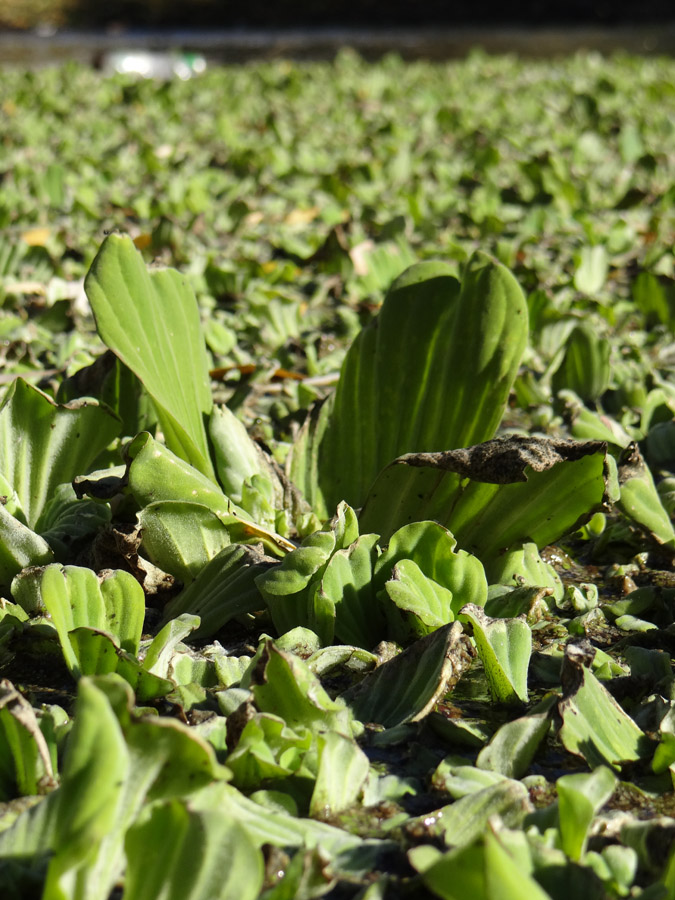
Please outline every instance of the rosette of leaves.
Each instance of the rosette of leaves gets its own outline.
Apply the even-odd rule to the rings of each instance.
[[[484,604],[487,596],[487,584],[482,564],[476,557],[456,548],[456,541],[449,531],[436,523],[428,521],[412,523],[398,530],[383,550],[376,534],[358,535],[355,513],[343,503],[331,529],[310,536],[298,549],[288,554],[280,564],[257,577],[256,583],[266,601],[276,627],[282,633],[299,624],[315,630],[324,644],[337,640],[369,649],[384,637],[405,645],[453,621],[464,603]]]

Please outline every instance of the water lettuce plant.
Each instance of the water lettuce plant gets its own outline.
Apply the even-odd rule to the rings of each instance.
[[[673,628],[673,439],[672,64],[579,57],[543,68],[479,55],[453,67],[405,66],[394,57],[370,67],[346,52],[331,66],[271,65],[206,73],[196,85],[101,78],[78,67],[0,76],[1,133],[7,160],[0,198],[0,353],[0,883],[8,897],[100,898],[451,897],[669,897],[673,888],[672,813],[675,754],[671,633]],[[87,111],[109,109],[107,129],[91,128]]]

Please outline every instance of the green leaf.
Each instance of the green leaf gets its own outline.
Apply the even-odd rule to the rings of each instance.
[[[5,506],[0,501],[0,585],[9,585],[13,578],[25,568],[50,564],[54,559],[54,552],[45,540],[8,512]]]
[[[171,659],[177,644],[185,638],[199,626],[200,620],[198,616],[185,613],[170,619],[160,630],[153,639],[148,648],[143,659],[143,668],[163,679],[167,676]]]
[[[584,855],[588,839],[588,831],[595,815],[608,800],[614,791],[617,781],[613,772],[605,766],[600,766],[590,774],[571,774],[558,778],[556,785],[558,796],[558,815],[562,850],[574,861],[581,861]]]
[[[477,844],[457,848],[443,854],[428,845],[417,846],[408,852],[412,864],[423,872],[423,881],[427,888],[443,900],[465,900],[470,897],[474,900],[487,900],[484,857],[485,853],[484,848]],[[432,849],[436,853],[428,853]]]
[[[482,749],[478,755],[476,765],[481,768],[500,773],[511,778],[523,778],[540,744],[545,737],[551,726],[550,712],[557,698],[554,694],[543,700],[526,715],[507,722],[498,729],[487,746]]]
[[[187,501],[160,501],[148,505],[138,513],[138,521],[142,529],[144,553],[156,566],[174,576],[185,584],[190,584],[197,576],[231,541],[229,530],[220,518],[203,504]]]
[[[393,283],[377,319],[360,333],[345,358],[333,405],[309,420],[305,430],[317,432],[313,437],[304,436],[292,450],[290,473],[319,513],[343,500],[360,507],[375,476],[393,459],[408,451],[434,451],[463,446],[492,437],[500,420],[527,340],[527,306],[515,279],[504,267],[477,251],[468,262],[461,288],[448,265],[432,262],[419,263],[407,270]],[[344,458],[354,461],[345,467]]]
[[[167,446],[182,459],[188,462],[211,480],[215,477],[210,457],[204,419],[212,410],[208,363],[196,300],[184,277],[174,270],[148,270],[130,237],[113,234],[107,237],[93,262],[85,280],[85,287],[102,340],[140,380],[155,404]]]
[[[467,795],[447,806],[412,821],[421,821],[429,827],[430,837],[441,837],[448,846],[455,847],[467,846],[485,833],[490,817],[499,816],[506,826],[517,827],[531,809],[527,788],[519,782],[509,779],[504,779],[480,790]]]
[[[86,539],[91,537],[111,520],[111,510],[109,506],[92,500],[77,498],[72,485],[58,485],[36,523],[36,529],[62,560],[73,553]]]
[[[489,828],[485,836],[485,871],[487,895],[491,900],[521,900],[524,896],[531,900],[550,900],[549,896],[523,867],[520,859],[516,859],[504,845],[500,839],[500,834]]]
[[[310,815],[326,817],[337,813],[355,804],[368,776],[369,768],[369,759],[353,740],[332,730],[327,734],[319,737],[319,766],[310,804]]]
[[[262,887],[264,868],[262,855],[243,827],[233,820],[227,807],[220,809],[196,810],[177,800],[150,806],[129,830],[125,840],[127,864],[124,894],[125,900],[238,900],[256,900]]]
[[[270,639],[266,639],[252,675],[250,683],[257,708],[262,712],[268,712],[280,717],[292,728],[303,727],[315,732],[334,730],[349,736],[353,732],[352,715],[342,699],[332,700],[317,678],[303,661],[294,655],[279,650]]]
[[[61,788],[51,796],[50,810],[58,824],[50,844],[54,854],[49,866],[44,897],[57,900],[66,886],[75,887],[68,875],[73,870],[84,868],[95,861],[97,852],[108,837],[115,833],[130,771],[131,760],[118,721],[104,693],[98,689],[90,679],[82,679],[79,685],[75,720],[63,766]],[[118,873],[121,856],[121,846],[117,853],[111,853],[105,864],[107,878],[103,878],[89,897],[105,897]],[[87,897],[80,887],[70,895],[75,900]]]
[[[373,569],[377,554],[377,535],[362,535],[348,547],[337,550],[331,557],[326,566],[315,596],[315,607],[318,621],[320,612],[325,609],[334,612],[334,635],[341,641],[361,647],[374,647],[382,637],[384,624],[381,606],[375,595],[373,583]]]
[[[138,652],[145,611],[145,598],[142,588],[130,573],[120,570],[115,571],[105,578],[99,579],[91,569],[73,566],[64,567],[54,564],[41,569],[24,573],[14,582],[13,589],[16,600],[20,603],[25,595],[39,594],[39,605],[48,612],[57,630],[67,663],[73,672],[78,667],[70,646],[68,632],[82,625],[109,632],[117,641],[120,647],[134,655]]]
[[[146,433],[141,433],[124,449],[128,459],[128,487],[150,523],[154,539],[153,551],[161,555],[169,565],[176,566],[190,582],[198,570],[230,541],[260,541],[277,553],[284,553],[295,546],[279,535],[251,521],[249,515],[229,499],[215,484]],[[182,509],[178,506],[165,504],[186,504]],[[202,533],[192,536],[193,529]]]
[[[131,686],[140,702],[148,702],[166,696],[174,687],[174,683],[147,671],[134,656],[121,650],[108,634],[86,627],[78,627],[68,632],[69,645],[76,660],[76,666],[72,673],[77,677],[81,675],[101,675],[117,673]]]
[[[57,751],[55,731],[57,726],[57,717],[60,711],[61,725],[67,719],[66,714],[57,707],[43,710],[43,715],[38,719],[32,706],[7,679],[1,679],[0,684],[0,792],[3,802],[16,796],[35,795],[56,787],[55,775],[57,762]]]
[[[440,762],[431,778],[431,784],[434,789],[447,793],[455,800],[477,792],[504,780],[508,777],[496,771],[477,768],[467,764],[463,757],[451,755]]]
[[[242,422],[230,410],[226,405],[214,407],[209,420],[209,433],[213,446],[215,465],[219,481],[225,493],[237,503],[241,503],[243,483],[256,475],[261,475],[269,478],[274,476],[273,469],[260,446],[253,441]]]
[[[499,557],[493,557],[486,569],[486,577],[490,585],[503,585],[512,588],[525,588],[532,587],[549,588],[554,599],[562,599],[564,589],[560,578],[552,565],[543,561],[535,544],[530,541],[521,545],[514,545]]]
[[[374,868],[374,854],[368,853],[368,848],[360,838],[342,829],[320,822],[296,817],[260,806],[232,786],[221,782],[205,791],[200,795],[200,805],[208,803],[209,808],[226,808],[232,819],[242,824],[257,846],[268,844],[283,848],[304,846],[309,849],[317,847],[332,855],[357,851],[367,863],[370,856],[370,867]],[[383,842],[374,842],[373,850],[377,852]]]
[[[621,493],[618,505],[623,512],[659,543],[675,551],[675,530],[668,514],[662,504],[651,473],[644,460],[636,443],[631,443],[622,454],[619,463],[619,481]]]
[[[383,603],[390,628],[390,638],[404,644],[454,620],[461,607],[470,602],[482,605],[487,598],[487,585],[482,564],[479,560],[464,551],[455,551],[456,541],[452,534],[437,523],[424,521],[404,526],[392,536],[387,547],[375,564],[374,587]]]
[[[606,338],[602,337],[588,324],[582,323],[575,326],[568,338],[564,356],[559,367],[555,372],[552,379],[552,386],[554,393],[564,389],[571,390],[585,402],[596,402],[605,392],[609,384],[610,374],[610,343]]]
[[[125,452],[128,462],[128,487],[141,508],[160,501],[182,501],[201,504],[220,517],[227,517],[232,511],[244,515],[213,482],[196,468],[159,443],[149,433],[141,433],[125,447]]]
[[[385,605],[389,626],[388,637],[404,646],[417,638],[421,637],[454,620],[453,601],[453,592],[426,577],[414,560],[402,560],[393,567],[391,579],[386,582],[382,598],[391,601]]]
[[[480,607],[470,604],[462,608],[461,612],[473,625],[473,633],[479,655],[483,663],[491,695],[496,701],[506,703],[526,702],[528,694],[527,687],[527,678],[529,662],[532,649],[532,632],[524,619],[494,619],[487,617]]]
[[[211,636],[235,617],[264,609],[265,603],[256,585],[257,576],[268,570],[273,561],[262,553],[259,548],[237,544],[225,547],[199,571],[195,580],[166,605],[163,621],[169,624],[174,617],[184,614],[198,615],[201,622],[193,635],[193,639]]]
[[[592,296],[598,293],[604,285],[608,275],[608,259],[606,249],[601,245],[583,247],[578,257],[577,267],[574,277],[574,284],[577,290]]]
[[[600,442],[580,443],[542,438],[511,436],[464,449],[439,453],[408,454],[393,462],[380,475],[372,486],[361,513],[359,523],[362,531],[377,531],[385,541],[399,527],[408,522],[431,519],[449,528],[462,548],[476,555],[486,564],[513,545],[531,542],[542,548],[583,524],[606,500],[612,488],[605,444]]]
[[[120,422],[113,413],[90,398],[59,405],[41,391],[18,377],[9,387],[0,406],[0,473],[16,492],[24,518],[23,523],[33,528],[57,485],[71,482],[76,475],[86,474],[94,460],[119,432]]]
[[[273,779],[283,778],[297,771],[301,768],[305,756],[312,746],[312,734],[308,729],[300,726],[295,730],[287,725],[279,716],[268,713],[260,713],[253,716],[243,727],[235,748],[227,755],[227,767],[232,771],[234,784],[240,789],[247,792],[259,787],[264,782]]]
[[[330,644],[333,640],[335,613],[333,603],[328,596],[319,593],[321,579],[333,554],[350,546],[358,538],[358,526],[355,513],[347,504],[341,503],[334,519],[325,530],[313,533],[306,537],[300,546],[288,554],[280,564],[256,577],[256,584],[266,602],[277,630],[281,634],[298,626],[304,626],[316,632],[324,644]]]
[[[422,719],[447,690],[450,683],[454,683],[471,661],[471,651],[467,646],[468,640],[464,637],[460,623],[452,623],[438,629],[425,637],[418,640],[400,654],[389,660],[364,677],[360,683],[342,695],[356,718],[365,723],[376,722],[388,729],[404,723]]]
[[[585,665],[588,661],[585,654],[577,650],[574,645],[567,645],[565,665],[572,674],[566,674],[563,668],[563,687],[567,686],[564,697],[559,704],[559,712],[563,723],[560,732],[560,739],[568,751],[582,756],[590,766],[608,765],[615,769],[624,763],[631,762],[650,755],[650,743],[640,728],[623,710],[601,683]]]

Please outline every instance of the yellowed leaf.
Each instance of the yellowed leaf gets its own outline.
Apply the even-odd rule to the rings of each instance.
[[[133,239],[133,242],[137,249],[142,250],[147,249],[151,245],[152,241],[152,235],[146,232],[142,232]]]
[[[21,239],[29,246],[36,247],[45,245],[50,236],[51,230],[47,227],[36,227],[25,231],[21,235]]]
[[[285,224],[290,225],[301,225],[308,224],[316,219],[320,212],[319,208],[316,206],[304,209],[297,208],[291,211],[285,218]]]

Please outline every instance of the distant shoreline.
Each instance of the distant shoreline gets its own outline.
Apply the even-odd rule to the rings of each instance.
[[[568,25],[539,27],[509,26],[497,27],[347,28],[184,30],[133,30],[116,32],[65,30],[49,32],[0,32],[0,65],[40,66],[73,60],[94,64],[108,53],[126,50],[165,52],[199,52],[213,65],[279,58],[329,60],[342,48],[351,47],[367,59],[376,59],[393,51],[406,59],[447,60],[464,57],[473,49],[480,47],[489,54],[515,53],[527,58],[549,58],[586,50],[608,54],[619,51],[645,55],[675,55],[675,24],[669,23],[607,27],[580,25],[572,28]]]

